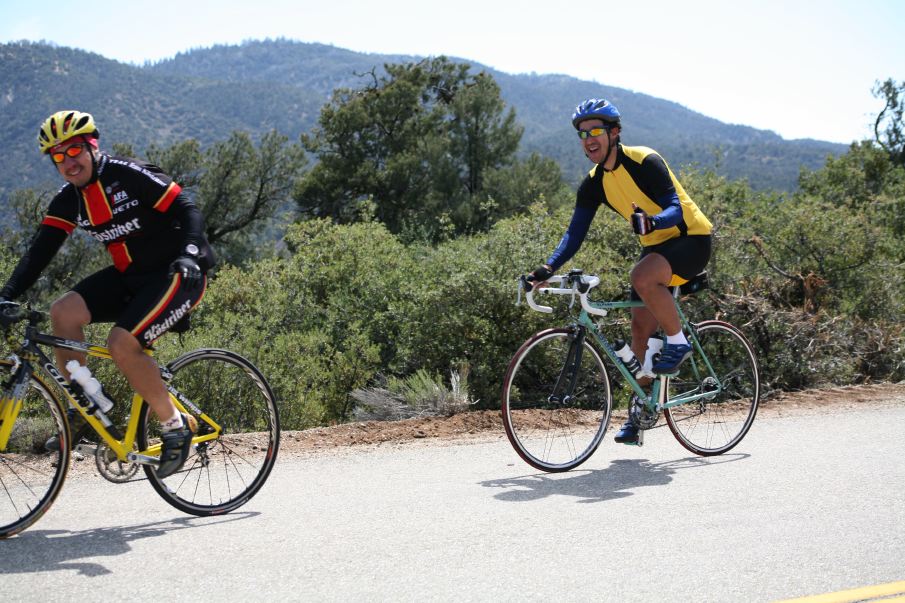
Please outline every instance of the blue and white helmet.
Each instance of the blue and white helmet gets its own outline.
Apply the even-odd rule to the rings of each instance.
[[[620,114],[617,108],[605,99],[601,99],[591,98],[584,101],[577,106],[572,116],[572,123],[575,128],[578,129],[580,122],[590,119],[599,119],[612,126],[620,126]]]

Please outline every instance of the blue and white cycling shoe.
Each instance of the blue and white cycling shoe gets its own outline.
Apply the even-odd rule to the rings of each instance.
[[[690,344],[672,344],[666,343],[661,350],[659,358],[652,368],[653,372],[657,374],[668,374],[676,372],[681,364],[685,360],[692,354],[692,348]]]

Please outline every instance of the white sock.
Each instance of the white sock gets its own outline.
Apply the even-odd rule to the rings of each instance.
[[[163,431],[171,431],[182,428],[184,425],[181,414],[177,412],[173,417],[166,421],[161,422],[161,427]]]
[[[667,335],[666,342],[667,344],[676,345],[688,345],[688,341],[681,329],[677,334],[671,335]]]

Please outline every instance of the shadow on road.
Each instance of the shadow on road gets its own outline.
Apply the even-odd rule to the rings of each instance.
[[[573,496],[583,503],[599,502],[631,496],[634,490],[641,487],[668,485],[676,472],[741,460],[750,456],[746,454],[726,454],[718,457],[694,457],[658,463],[653,463],[644,459],[615,459],[608,468],[600,470],[575,470],[571,472],[556,474],[543,473],[481,482],[482,486],[503,489],[494,497],[499,500],[515,502],[531,501],[553,495]]]
[[[197,528],[250,518],[260,514],[256,512],[237,512],[229,515],[214,518],[188,517],[139,525],[114,527],[79,531],[55,530],[36,530],[26,531],[8,540],[0,540],[0,575],[38,572],[75,571],[80,575],[94,577],[112,573],[104,565],[95,561],[80,561],[85,558],[118,556],[132,551],[130,542],[141,539],[162,536],[181,529]]]

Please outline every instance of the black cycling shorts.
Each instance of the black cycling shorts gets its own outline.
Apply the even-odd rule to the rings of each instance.
[[[690,235],[688,236],[674,238],[657,245],[647,247],[643,249],[639,260],[652,253],[657,253],[663,256],[669,264],[674,274],[688,281],[705,269],[711,255],[711,235]],[[632,287],[631,292],[631,299],[640,302],[640,298]]]
[[[146,348],[185,317],[203,298],[207,282],[205,275],[203,285],[189,294],[182,285],[182,278],[180,274],[171,275],[167,269],[142,274],[126,275],[111,266],[81,280],[72,290],[83,298],[90,313],[92,323],[113,322],[117,326],[127,330]]]

